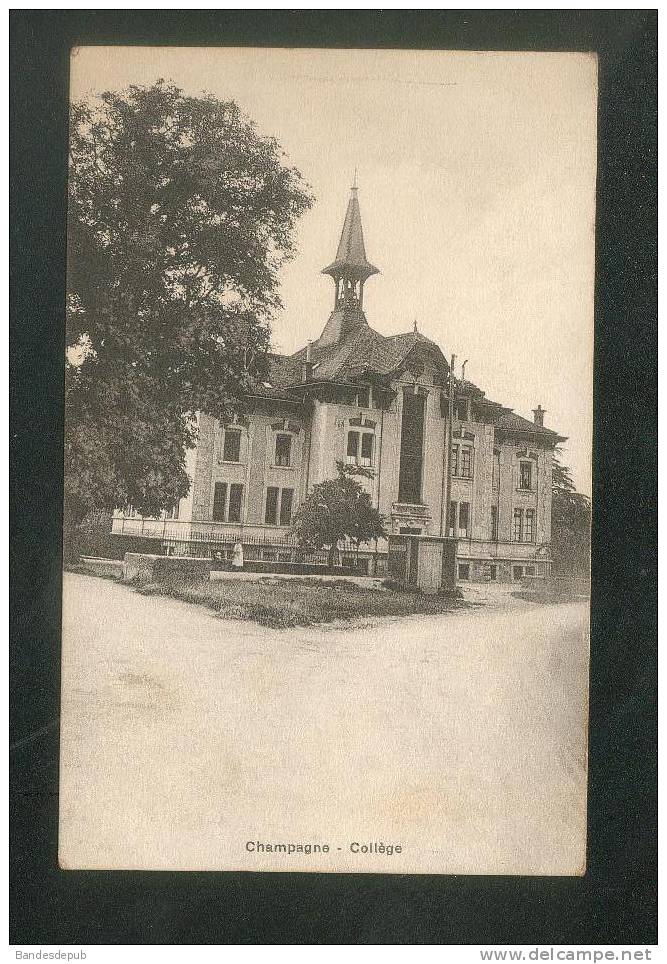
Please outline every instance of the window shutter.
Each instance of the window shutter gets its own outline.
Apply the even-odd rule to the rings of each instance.
[[[366,459],[370,462],[372,458],[373,448],[373,440],[374,436],[370,433],[362,433],[361,440],[361,455],[362,459]]]
[[[280,514],[280,525],[291,525],[293,495],[293,489],[289,488],[284,488],[281,493]]]
[[[213,514],[213,521],[225,521],[225,513],[227,489],[227,484],[224,482],[216,482],[214,491]]]
[[[279,488],[271,486],[267,488],[265,514],[265,524],[277,524],[277,505]]]
[[[232,484],[230,487],[229,506],[228,511],[228,522],[240,522],[241,520],[242,497],[243,487],[241,484]]]

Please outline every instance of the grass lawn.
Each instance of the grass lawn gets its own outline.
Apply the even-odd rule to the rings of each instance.
[[[430,595],[391,589],[366,589],[344,580],[333,582],[310,580],[282,580],[273,576],[265,580],[254,581],[224,580],[202,583],[185,582],[173,580],[140,584],[136,586],[136,591],[144,595],[164,595],[211,609],[222,619],[252,620],[266,627],[285,628],[331,622],[335,620],[354,620],[359,618],[443,613],[467,605],[458,598],[447,595]]]

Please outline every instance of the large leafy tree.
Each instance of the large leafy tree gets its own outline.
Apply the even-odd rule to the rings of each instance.
[[[66,503],[70,517],[79,518],[92,508],[109,509],[131,503],[145,514],[154,514],[187,493],[189,483],[184,466],[185,452],[196,441],[195,412],[203,411],[220,418],[266,368],[272,314],[279,306],[278,269],[294,252],[292,237],[295,223],[312,201],[299,173],[287,164],[276,140],[261,135],[233,102],[222,102],[210,96],[192,97],[161,81],[155,85],[102,94],[95,102],[73,104],[71,115],[69,201],[66,402]]]
[[[328,548],[328,564],[333,567],[340,540],[349,539],[358,547],[360,543],[386,536],[382,516],[372,504],[371,497],[357,477],[373,478],[372,470],[359,466],[350,466],[337,462],[337,478],[327,480],[315,485],[297,511],[293,521],[292,529],[302,547],[308,549]]]
[[[590,545],[591,503],[587,496],[577,492],[569,467],[562,464],[558,449],[554,458],[552,477],[552,537],[551,548],[555,570],[562,573],[573,572],[587,573],[590,566]]]

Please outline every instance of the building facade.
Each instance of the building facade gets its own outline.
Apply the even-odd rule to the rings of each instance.
[[[552,463],[554,447],[565,439],[544,426],[544,410],[537,406],[532,423],[493,400],[471,382],[450,376],[450,365],[439,346],[415,330],[387,338],[369,326],[364,309],[364,285],[378,270],[366,258],[357,187],[352,188],[336,258],[324,271],[333,281],[333,309],[318,339],[290,356],[272,355],[270,375],[247,395],[242,411],[227,424],[199,415],[197,448],[187,455],[192,487],[177,509],[160,519],[139,519],[131,508],[114,515],[113,532],[161,539],[167,550],[176,552],[187,539],[199,539],[205,552],[215,543],[241,541],[257,548],[257,558],[290,561],[295,551],[289,528],[296,509],[315,484],[337,476],[337,461],[370,467],[374,478],[363,480],[390,533],[456,536],[459,581],[516,581],[526,575],[546,575],[550,566]],[[369,573],[385,571],[387,540],[360,547],[358,557]]]

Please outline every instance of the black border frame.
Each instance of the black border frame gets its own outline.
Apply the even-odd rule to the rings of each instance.
[[[554,943],[651,944],[657,941],[656,880],[656,441],[657,241],[656,198],[657,10],[408,11],[346,10],[332,11],[17,10],[10,12],[11,209],[11,573],[11,872],[10,940],[15,944],[134,943],[252,944],[345,943]],[[599,135],[595,349],[594,494],[588,869],[584,878],[482,877],[310,874],[82,872],[57,869],[57,812],[62,456],[62,319],[64,300],[68,54],[72,45],[116,44],[377,47],[597,51],[599,55]]]

